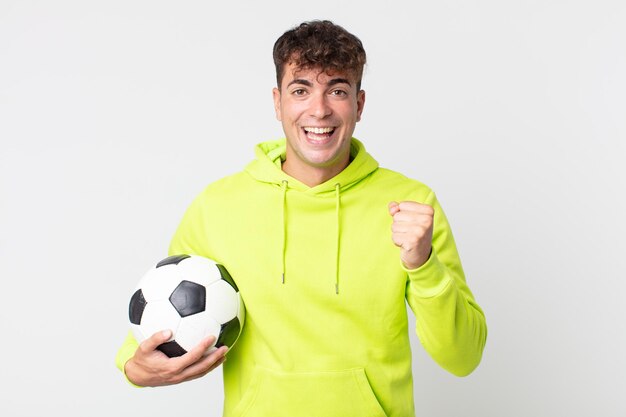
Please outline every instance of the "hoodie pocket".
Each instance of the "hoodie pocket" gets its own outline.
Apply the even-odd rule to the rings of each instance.
[[[300,417],[348,417],[352,416],[365,417],[386,417],[385,413],[373,392],[363,368],[358,368],[335,371],[291,373],[278,372],[263,368],[256,368],[255,373],[243,397],[231,414],[235,417]]]

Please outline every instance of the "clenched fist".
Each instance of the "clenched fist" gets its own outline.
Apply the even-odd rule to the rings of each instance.
[[[411,201],[404,201],[399,203],[395,202],[388,203],[389,213],[393,217],[392,230],[392,239],[395,245],[401,248],[401,259],[404,265],[408,269],[416,269],[423,265],[428,259],[430,255],[432,246],[433,224],[434,210],[431,206]]]

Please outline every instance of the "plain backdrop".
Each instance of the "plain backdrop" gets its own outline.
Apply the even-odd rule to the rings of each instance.
[[[272,44],[284,31],[307,19],[331,19],[361,37],[369,59],[363,83],[368,98],[355,134],[382,165],[425,182],[437,192],[452,225],[471,289],[488,316],[489,336],[482,364],[472,375],[460,379],[444,372],[428,357],[413,333],[415,403],[418,416],[625,416],[626,363],[625,251],[626,127],[626,5],[623,1],[507,0],[374,2],[333,0],[302,3],[285,1],[0,1],[0,381],[0,416],[117,416],[222,415],[221,370],[182,386],[153,389],[132,389],[114,366],[114,357],[127,332],[127,304],[133,288],[148,267],[165,256],[170,239],[188,203],[207,183],[242,169],[253,157],[253,144],[282,136],[270,99],[275,78],[271,55]]]

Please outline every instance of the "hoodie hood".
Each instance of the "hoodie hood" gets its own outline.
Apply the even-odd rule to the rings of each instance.
[[[282,171],[282,163],[286,156],[286,139],[264,142],[257,145],[255,149],[256,158],[246,167],[245,171],[258,181],[275,185],[281,189],[280,200],[276,199],[280,205],[282,234],[280,256],[281,274],[280,279],[282,284],[286,284],[286,266],[287,236],[288,191],[293,191],[324,198],[329,197],[335,197],[335,216],[334,227],[336,235],[335,241],[334,278],[334,292],[339,295],[339,270],[341,243],[341,194],[368,176],[378,168],[378,163],[372,156],[367,153],[362,143],[352,137],[350,151],[351,161],[345,169],[334,177],[323,183],[313,187],[308,186]]]
[[[274,184],[281,186],[287,180],[289,189],[312,194],[332,196],[336,190],[336,185],[338,184],[343,192],[367,176],[378,168],[378,163],[365,149],[364,145],[353,137],[351,141],[351,162],[342,172],[325,182],[314,187],[310,187],[283,172],[281,167],[286,155],[286,139],[260,143],[255,148],[255,158],[244,170],[258,181]]]

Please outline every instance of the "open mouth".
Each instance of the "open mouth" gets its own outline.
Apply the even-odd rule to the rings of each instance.
[[[303,131],[304,131],[307,138],[312,141],[317,142],[322,142],[331,138],[335,130],[335,127],[302,127]]]

